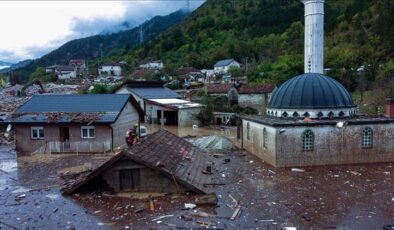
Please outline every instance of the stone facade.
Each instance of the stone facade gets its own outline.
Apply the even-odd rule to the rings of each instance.
[[[244,119],[243,122],[243,147],[268,163],[277,167],[307,166],[318,165],[386,162],[394,161],[394,120],[378,122],[374,122],[373,119],[369,122],[350,122],[342,127],[337,127],[335,122],[331,123],[307,123],[293,122],[297,125],[287,124],[270,124]],[[313,146],[312,150],[303,150],[303,131],[310,130],[313,134]],[[364,128],[371,128],[373,133],[372,138],[372,148],[362,148],[363,134]],[[264,138],[266,144],[264,145]]]
[[[124,191],[121,186],[121,181],[120,170],[124,170],[135,169],[139,170],[139,182],[135,184],[133,188],[127,190],[133,192],[146,192],[169,193],[184,193],[185,189],[181,186],[177,186],[174,181],[171,180],[163,175],[158,171],[152,169],[137,163],[130,159],[125,159],[117,162],[102,173],[103,178],[112,189],[116,192]]]
[[[238,97],[238,104],[243,107],[251,107],[257,110],[259,112],[257,113],[261,115],[265,114],[266,108],[271,97],[272,93],[266,93],[262,94],[239,94]]]

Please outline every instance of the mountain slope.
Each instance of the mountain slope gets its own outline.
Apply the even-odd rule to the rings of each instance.
[[[211,68],[217,60],[227,58],[235,58],[248,66],[247,74],[251,82],[269,82],[280,83],[292,76],[303,72],[304,6],[299,0],[236,0],[232,1],[216,0],[208,0],[204,4],[185,20],[146,44],[121,55],[112,55],[108,59],[142,60],[146,58],[161,59],[169,66],[192,66],[200,68]],[[346,1],[326,0],[325,9],[325,66],[331,69],[329,74],[344,83],[347,88],[354,89],[360,86],[359,81],[364,78],[373,83],[380,76],[392,76],[394,65],[393,57],[394,53],[394,1],[388,0],[350,0]],[[363,74],[356,70],[361,67],[364,69]]]
[[[106,35],[98,35],[80,39],[73,40],[66,43],[57,49],[49,53],[38,59],[34,60],[29,64],[17,70],[20,72],[26,77],[35,70],[39,66],[43,67],[55,64],[67,64],[70,59],[80,58],[87,59],[91,59],[99,57],[102,55],[106,55],[112,52],[113,53],[120,50],[132,48],[140,44],[140,26],[133,29]],[[174,25],[188,15],[188,13],[181,11],[177,11],[166,16],[157,16],[147,21],[143,24],[144,40],[147,41],[151,39],[169,27]]]

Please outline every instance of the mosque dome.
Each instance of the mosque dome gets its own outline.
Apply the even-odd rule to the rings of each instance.
[[[275,90],[267,107],[267,114],[271,116],[280,117],[302,117],[319,118],[348,117],[354,115],[356,111],[355,106],[349,93],[339,82],[331,78],[318,73],[306,73],[301,75],[294,77],[282,84],[279,88]]]

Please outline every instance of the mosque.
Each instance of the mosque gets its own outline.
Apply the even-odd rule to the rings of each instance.
[[[271,165],[278,167],[306,166],[336,164],[370,163],[375,162],[387,162],[394,161],[394,105],[392,98],[387,100],[386,116],[372,117],[357,115],[357,107],[353,102],[351,95],[339,82],[323,74],[324,52],[324,0],[302,0],[305,7],[305,44],[304,63],[305,73],[291,78],[275,90],[267,107],[265,116],[242,116],[242,144],[244,148]]]

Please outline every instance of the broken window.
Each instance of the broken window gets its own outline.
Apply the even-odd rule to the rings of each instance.
[[[81,129],[81,138],[94,138],[95,136],[95,127],[93,126],[82,126]]]
[[[314,135],[312,131],[310,130],[305,130],[302,135],[302,140],[303,144],[302,146],[304,151],[309,151],[313,150],[314,139]]]
[[[362,148],[372,148],[373,144],[373,132],[371,128],[368,127],[364,129],[362,135]]]
[[[263,147],[266,148],[267,148],[268,136],[268,134],[266,128],[264,128],[263,131]]]
[[[44,139],[44,128],[42,127],[31,127],[31,139],[37,140],[40,139]]]
[[[247,140],[250,140],[250,125],[248,121],[247,126]]]

